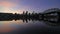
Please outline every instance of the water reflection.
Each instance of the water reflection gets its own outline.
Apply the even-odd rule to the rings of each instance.
[[[24,18],[26,19],[17,19],[19,20],[15,19],[8,19],[0,20],[0,33],[10,33],[16,31],[14,32],[19,31],[20,32],[25,29],[29,28],[38,28],[39,30],[44,27],[48,28],[46,27],[50,26],[54,25],[52,26],[56,25],[54,26],[60,25],[59,22],[60,24],[59,18],[46,18],[40,19],[36,19],[28,18],[30,19]],[[27,30],[25,30],[25,31],[26,31]]]

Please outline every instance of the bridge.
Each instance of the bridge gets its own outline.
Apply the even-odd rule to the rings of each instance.
[[[52,20],[56,21],[60,20],[60,9],[56,8],[51,8],[53,9],[49,9],[43,12],[42,17],[43,20],[52,21],[54,21]]]
[[[60,9],[56,8],[51,8],[53,9],[49,9],[45,11],[44,11],[43,15],[47,17],[48,16],[60,16]]]

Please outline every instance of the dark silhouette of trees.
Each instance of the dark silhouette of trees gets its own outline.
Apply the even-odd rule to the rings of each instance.
[[[23,11],[23,16],[25,13],[25,11]]]
[[[28,15],[28,11],[26,11],[26,15]]]
[[[47,18],[47,20],[53,17],[55,17],[55,14],[56,12],[57,14],[58,19],[59,17],[58,21],[59,19],[60,21],[60,9],[56,8],[53,8],[46,10],[45,13],[35,13],[35,11],[34,11],[31,13],[30,14],[27,10],[26,13],[24,10],[22,14],[20,14],[14,13],[16,14],[8,13],[0,13],[0,17],[1,21],[3,19],[16,19],[14,20],[18,19],[22,19],[24,22],[24,18],[27,22],[28,18],[30,21],[30,19],[35,20],[33,19],[39,20],[41,17],[44,21],[44,18]],[[50,14],[54,14],[54,15],[52,15]]]

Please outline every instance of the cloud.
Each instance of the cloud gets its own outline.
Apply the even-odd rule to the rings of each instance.
[[[19,12],[17,10],[18,7],[17,6],[19,2],[18,2],[19,0],[0,0],[0,12],[4,12],[5,13],[6,12],[6,13],[16,13]],[[13,8],[14,7],[14,8]],[[11,8],[12,8],[12,9]],[[14,9],[14,10],[13,10]]]
[[[5,8],[10,7],[12,7],[17,5],[17,4],[12,2],[6,1],[0,1],[0,6],[7,7]]]

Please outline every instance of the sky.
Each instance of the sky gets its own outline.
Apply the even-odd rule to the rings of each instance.
[[[48,9],[53,8],[60,8],[60,0],[0,0],[0,12],[9,13],[22,13],[23,11],[27,11],[31,12],[35,11],[36,12],[43,12]]]

